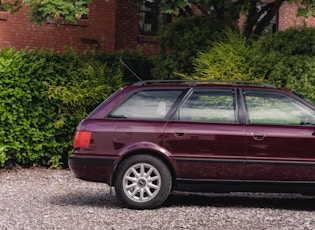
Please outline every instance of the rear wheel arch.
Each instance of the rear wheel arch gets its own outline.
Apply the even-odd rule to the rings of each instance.
[[[172,189],[175,185],[176,179],[176,175],[175,170],[173,166],[167,158],[167,157],[163,155],[152,150],[139,150],[131,152],[130,153],[122,157],[119,161],[115,166],[113,170],[113,171],[110,182],[110,186],[112,186],[115,184],[115,180],[117,175],[117,170],[124,160],[126,160],[126,159],[136,155],[149,155],[153,157],[155,157],[161,160],[166,166],[168,168],[172,178]]]

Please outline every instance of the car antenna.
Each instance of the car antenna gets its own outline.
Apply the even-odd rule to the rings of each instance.
[[[128,67],[128,65],[123,62],[121,58],[120,61],[124,66],[126,68],[140,81],[142,81],[142,79],[133,71],[132,70],[132,69]]]

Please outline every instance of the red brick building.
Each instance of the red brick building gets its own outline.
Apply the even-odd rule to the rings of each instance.
[[[122,49],[136,49],[141,46],[147,56],[159,50],[155,32],[157,29],[154,24],[154,20],[146,15],[145,8],[140,10],[136,9],[126,0],[110,0],[109,2],[102,0],[92,0],[92,3],[88,5],[90,11],[87,19],[81,19],[77,25],[68,24],[59,26],[53,23],[42,26],[38,26],[30,23],[26,14],[26,8],[14,14],[11,14],[2,10],[0,12],[0,47],[14,47],[17,49],[22,49],[26,47],[33,49],[39,49],[43,47],[56,49],[62,51],[64,48],[69,46],[82,51],[87,47],[96,45],[106,51],[112,52]],[[315,26],[315,19],[299,18],[295,17],[298,6],[295,4],[290,4],[286,1],[281,8],[277,18],[274,23],[277,30],[283,30],[289,27],[302,25]]]
[[[88,46],[97,45],[107,51],[114,51],[122,49],[135,49],[140,46],[144,46],[145,53],[149,55],[158,49],[158,45],[154,33],[143,33],[139,32],[139,10],[135,9],[127,0],[112,0],[108,2],[101,0],[93,0],[89,6],[89,14],[87,19],[81,19],[77,25],[73,25],[69,24],[58,26],[54,23],[41,26],[29,23],[25,8],[14,14],[4,11],[0,11],[0,47],[16,47],[16,49],[22,49],[26,47],[33,49],[39,49],[43,47],[52,48],[62,51],[65,47],[70,46],[82,51]]]

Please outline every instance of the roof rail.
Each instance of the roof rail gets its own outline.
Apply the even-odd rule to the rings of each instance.
[[[180,83],[184,84],[188,84],[192,86],[195,86],[199,84],[210,83],[216,84],[214,83],[220,84],[224,83],[228,84],[247,85],[259,85],[268,88],[276,88],[276,87],[270,84],[261,82],[248,81],[228,80],[145,80],[143,81],[139,81],[133,84],[133,86],[140,86],[152,84],[160,84],[164,83],[165,84],[169,83],[180,84]]]

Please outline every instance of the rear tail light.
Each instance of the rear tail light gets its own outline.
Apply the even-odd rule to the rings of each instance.
[[[88,131],[77,131],[74,138],[74,147],[77,148],[88,148],[90,144],[91,140],[91,137],[92,133]]]

